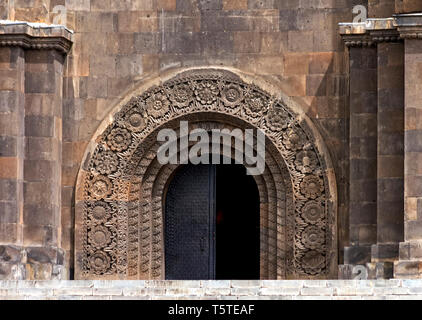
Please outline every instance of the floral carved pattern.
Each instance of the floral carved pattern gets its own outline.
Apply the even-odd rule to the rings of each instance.
[[[83,195],[82,270],[86,277],[90,275],[117,275],[121,278],[163,278],[162,270],[163,256],[161,241],[162,219],[159,208],[162,202],[161,195],[152,198],[151,191],[160,168],[151,169],[150,165],[156,157],[157,150],[148,146],[154,144],[154,134],[166,123],[190,114],[209,112],[218,113],[221,119],[228,117],[237,118],[263,131],[271,142],[287,168],[293,201],[287,203],[291,210],[287,210],[285,234],[277,236],[286,242],[286,247],[292,249],[285,254],[275,253],[285,260],[286,272],[292,277],[310,277],[327,275],[333,250],[332,235],[334,228],[333,219],[327,204],[331,196],[326,173],[326,162],[315,144],[313,134],[307,123],[303,121],[281,100],[271,96],[226,71],[196,71],[176,77],[135,97],[114,114],[114,119],[96,141],[97,146],[88,162],[83,182]],[[277,210],[277,205],[271,205],[268,210]]]

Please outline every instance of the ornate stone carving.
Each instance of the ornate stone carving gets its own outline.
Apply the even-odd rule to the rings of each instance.
[[[306,252],[302,258],[302,267],[305,272],[310,275],[315,275],[321,273],[323,269],[324,270],[326,263],[324,255],[319,252],[315,250],[311,250],[311,251]]]
[[[114,115],[114,120],[97,140],[98,146],[88,163],[87,174],[83,180],[84,190],[83,235],[85,245],[83,249],[83,271],[85,275],[119,275],[132,278],[140,277],[158,279],[163,276],[162,271],[163,256],[161,252],[162,240],[162,193],[152,193],[156,177],[160,171],[160,167],[151,167],[156,158],[158,149],[156,137],[158,130],[170,123],[174,125],[183,117],[208,112],[217,114],[220,122],[238,120],[261,129],[273,145],[271,153],[277,156],[277,162],[267,162],[268,168],[274,168],[281,162],[287,166],[285,182],[291,187],[283,189],[291,194],[286,199],[286,217],[278,216],[277,205],[269,205],[267,215],[272,217],[268,227],[275,242],[268,241],[268,252],[275,251],[272,259],[284,259],[285,268],[269,267],[268,276],[275,277],[287,273],[296,277],[328,274],[328,260],[333,246],[331,233],[333,228],[327,214],[327,202],[330,196],[325,171],[324,157],[319,154],[308,125],[297,117],[284,103],[231,75],[224,72],[197,71],[189,74],[179,76],[147,91],[131,100]],[[280,185],[280,180],[271,169],[269,176]],[[111,200],[118,200],[117,209],[109,205]],[[285,249],[279,248],[277,242],[285,243]],[[92,226],[90,221],[99,226]],[[275,185],[277,190],[282,186]]]
[[[297,170],[305,174],[307,173],[311,173],[317,165],[318,160],[316,154],[312,151],[305,150],[300,152],[296,154],[296,158],[295,163]]]
[[[193,98],[193,92],[191,87],[187,84],[181,84],[174,86],[173,89],[169,90],[170,94],[170,98],[174,106],[181,109],[186,107],[192,102]]]
[[[117,171],[118,163],[119,165],[118,157],[115,153],[109,150],[104,151],[98,152],[93,160],[94,168],[93,166],[94,171],[99,173],[102,174],[108,175],[113,173]]]
[[[239,85],[233,84],[229,84],[223,87],[221,98],[225,106],[229,107],[233,107],[238,105],[241,101],[243,98],[243,90]]]
[[[323,183],[321,179],[316,176],[312,175],[309,175],[304,178],[300,185],[302,194],[311,199],[315,199],[321,195],[324,189]]]
[[[280,131],[287,128],[289,123],[290,118],[286,110],[281,109],[283,108],[276,107],[272,107],[274,108],[269,109],[268,113],[266,117],[266,121],[269,128],[274,131]]]
[[[324,231],[319,228],[315,226],[309,226],[305,228],[305,229],[302,233],[302,242],[307,249],[313,249],[322,248],[323,245],[325,241],[325,235]]]
[[[293,151],[297,151],[302,149],[307,139],[303,131],[299,130],[294,127],[292,127],[287,130],[283,132],[283,140],[282,140],[286,148],[287,149]]]
[[[159,93],[154,94],[146,100],[147,109],[147,113],[152,116],[152,117],[157,119],[164,116],[166,113],[170,111],[170,102],[166,95],[162,92],[157,92]]]
[[[125,151],[132,142],[131,134],[130,133],[127,129],[123,128],[115,128],[111,130],[110,134],[108,134],[107,139],[107,144],[109,148],[113,151],[120,152]]]
[[[110,269],[111,261],[110,257],[105,253],[102,251],[95,251],[89,258],[89,265],[90,269],[94,274],[101,275],[106,273]]]
[[[195,90],[194,90],[197,101],[204,105],[210,105],[216,101],[218,97],[219,93],[219,89],[217,83],[211,80],[204,80],[206,81],[196,82],[194,86]]]
[[[95,177],[90,181],[89,186],[88,192],[92,197],[93,198],[98,200],[107,198],[107,197],[111,195],[113,190],[111,181],[108,177],[101,175]]]
[[[245,98],[244,109],[247,115],[253,118],[260,118],[263,114],[268,103],[268,100],[263,96],[255,92],[250,92],[250,90]]]
[[[316,201],[308,201],[304,206],[302,210],[302,217],[307,223],[312,224],[316,224],[321,221],[324,217],[324,208]]]
[[[111,238],[112,236],[110,231],[105,226],[99,225],[101,226],[96,226],[91,229],[88,233],[88,236],[89,242],[93,247],[97,249],[101,249],[106,247],[110,244],[112,239]]]
[[[92,205],[88,207],[88,215],[90,219],[96,223],[100,224],[101,223],[105,223],[111,216],[112,207],[107,203],[103,201],[99,201],[97,202],[96,202]]]

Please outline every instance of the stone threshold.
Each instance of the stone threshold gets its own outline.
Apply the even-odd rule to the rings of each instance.
[[[399,280],[392,280],[258,280],[249,281],[227,280],[205,281],[160,281],[126,280],[62,280],[40,281],[18,281],[10,280],[0,281],[0,300],[138,300],[181,300],[185,299],[194,300],[314,300],[379,300],[422,299],[422,280]]]

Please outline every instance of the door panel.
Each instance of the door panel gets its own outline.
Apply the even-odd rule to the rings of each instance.
[[[215,212],[214,208],[215,190],[215,165],[185,165],[178,170],[170,183],[167,193],[165,205],[165,266],[166,280],[198,280],[215,279]]]

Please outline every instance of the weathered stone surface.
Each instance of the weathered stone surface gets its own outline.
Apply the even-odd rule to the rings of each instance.
[[[178,68],[216,66],[240,69],[267,83],[262,87],[272,86],[297,103],[300,114],[306,114],[316,126],[327,149],[333,160],[332,173],[335,177],[338,193],[338,252],[363,263],[362,253],[376,242],[399,241],[403,231],[401,206],[406,208],[406,231],[413,240],[419,232],[421,181],[422,169],[420,155],[420,77],[420,40],[406,40],[406,73],[402,72],[403,48],[401,43],[383,42],[371,47],[350,47],[350,60],[338,34],[338,22],[352,21],[354,3],[347,1],[312,1],[234,0],[200,1],[161,0],[111,1],[87,0],[46,1],[14,1],[6,6],[0,0],[0,19],[52,22],[57,16],[52,11],[56,4],[66,5],[66,24],[74,30],[73,47],[66,61],[52,50],[25,50],[18,48],[0,48],[0,213],[0,240],[21,241],[29,245],[57,245],[57,240],[72,256],[74,233],[75,182],[87,147],[102,121],[110,118],[112,108],[140,86],[160,77]],[[378,1],[369,0],[369,17],[385,18],[395,13],[421,11],[420,2],[415,0]],[[54,273],[53,266],[22,268],[35,277]],[[404,83],[406,83],[406,113],[403,117]],[[266,296],[271,297],[273,291],[267,290]],[[19,268],[11,273],[21,275]],[[218,292],[210,289],[208,296]],[[378,253],[376,259],[387,256]],[[357,246],[356,251],[345,248]]]

